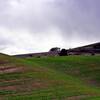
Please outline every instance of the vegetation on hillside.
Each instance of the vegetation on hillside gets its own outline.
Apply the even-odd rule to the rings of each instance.
[[[38,58],[31,58],[23,59],[11,57],[4,55],[0,55],[0,100],[99,100],[100,98],[100,87],[99,89],[100,83],[100,57],[98,56],[78,56],[58,57]]]

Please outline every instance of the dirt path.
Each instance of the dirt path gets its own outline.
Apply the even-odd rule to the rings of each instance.
[[[13,67],[5,66],[1,66],[0,69],[0,74],[7,73],[19,72],[23,70],[23,68],[21,67]]]

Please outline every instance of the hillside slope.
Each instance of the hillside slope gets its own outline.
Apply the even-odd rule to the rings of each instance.
[[[100,94],[100,90],[99,85],[100,81],[99,80],[99,75],[98,77],[100,70],[99,71],[100,65],[100,58],[98,57],[92,57],[94,58],[88,57],[89,58],[83,57],[76,57],[78,56],[72,57],[65,57],[45,58],[36,58],[26,59],[22,59],[11,57],[4,55],[0,54],[0,100],[85,100],[99,100],[96,98],[99,98]],[[93,83],[91,81],[92,79]],[[91,68],[90,66],[91,64]],[[93,70],[92,68],[93,66]],[[89,79],[89,83],[88,81]]]

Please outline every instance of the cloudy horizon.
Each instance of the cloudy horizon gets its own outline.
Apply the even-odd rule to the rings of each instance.
[[[99,29],[100,23],[100,15],[99,11],[100,7],[100,0],[0,0],[0,52],[13,55],[14,54],[21,54],[35,52],[40,52],[47,51],[51,48],[53,47],[57,47],[66,48],[66,49],[84,45],[93,43],[98,42],[100,42],[100,27]]]

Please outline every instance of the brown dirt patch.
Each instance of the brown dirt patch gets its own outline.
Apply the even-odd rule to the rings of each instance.
[[[68,97],[64,100],[78,100],[86,98],[86,97],[90,97],[90,95],[79,95],[81,96],[76,96]]]
[[[35,89],[43,88],[47,88],[49,85],[43,82],[40,82],[36,81],[38,82],[33,82],[32,84],[32,88]]]
[[[86,80],[87,84],[91,84],[91,85],[100,87],[100,83],[95,80],[91,79],[90,80]]]
[[[1,66],[0,69],[0,74],[8,73],[19,72],[23,71],[25,69],[22,67],[15,67],[5,66]]]
[[[48,80],[46,81],[36,81],[32,82],[32,86],[33,90],[35,88],[44,88],[53,87],[59,85],[63,84],[62,83],[62,82],[55,80],[57,81],[53,80]],[[63,83],[64,83],[64,82],[63,81]]]
[[[96,81],[96,80],[89,77],[85,77],[81,79],[87,84],[95,86],[100,86],[100,83]]]
[[[17,82],[30,81],[32,79],[28,78],[21,78],[23,79],[19,79],[7,80],[0,80],[0,82],[3,82],[8,83],[9,82],[10,83]]]
[[[12,91],[13,90],[17,90],[18,86],[8,86],[4,87],[0,87],[0,90],[8,90]]]

